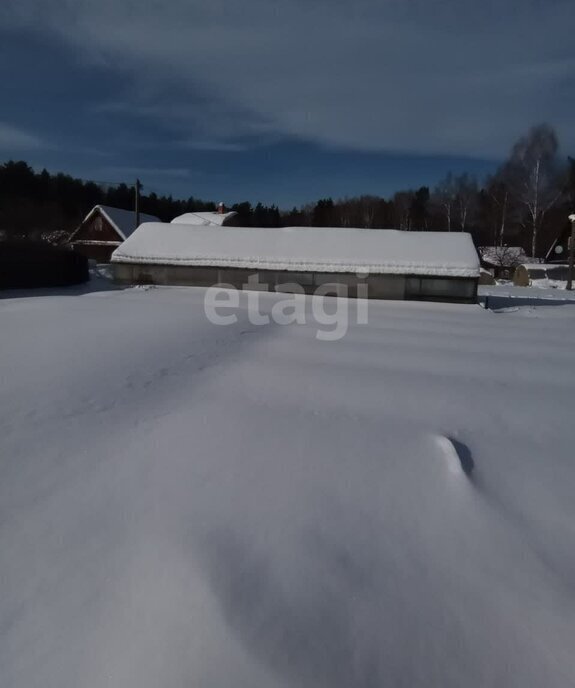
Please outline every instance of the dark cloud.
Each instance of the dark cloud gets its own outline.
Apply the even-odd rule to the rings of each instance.
[[[322,196],[392,192],[406,185],[433,184],[449,170],[485,174],[503,158],[516,138],[536,122],[547,121],[556,126],[566,154],[575,150],[575,131],[571,125],[575,102],[575,49],[571,36],[575,10],[572,0],[352,0],[169,0],[4,0],[0,5],[0,74],[4,87],[0,110],[0,155],[26,157],[31,163],[93,179],[142,174],[149,189],[176,194],[225,197],[228,202],[247,198],[290,205]]]
[[[266,132],[314,141],[325,145],[368,151],[376,150],[497,157],[503,155],[515,137],[535,121],[550,120],[570,146],[575,142],[569,122],[575,103],[575,52],[571,35],[575,14],[574,3],[507,0],[498,3],[444,0],[438,2],[355,0],[324,2],[246,0],[240,4],[231,0],[189,1],[76,0],[70,1],[9,0],[2,13],[4,23],[53,32],[75,46],[85,59],[110,61],[131,72],[135,92],[145,92],[126,107],[154,106],[157,118],[181,128],[190,108],[180,96],[196,88],[205,100],[195,106],[189,132],[180,132],[200,147],[202,138],[216,146],[233,146],[235,137]],[[233,126],[235,112],[243,113]]]

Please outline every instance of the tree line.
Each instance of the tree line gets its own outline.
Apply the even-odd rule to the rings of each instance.
[[[55,239],[69,235],[95,205],[101,204],[130,210],[134,208],[135,187],[127,184],[110,185],[78,179],[64,173],[50,174],[46,169],[36,173],[25,161],[9,161],[0,166],[0,234],[5,237],[23,237]],[[157,216],[165,222],[180,214],[201,210],[216,210],[216,204],[191,197],[186,200],[176,200],[169,196],[161,196],[152,193],[141,197],[140,207],[142,212]]]
[[[289,226],[392,228],[402,230],[469,231],[478,245],[502,246],[513,245],[522,246],[531,256],[542,256],[566,223],[568,214],[575,210],[575,159],[560,157],[558,138],[553,128],[544,124],[533,128],[516,142],[507,158],[496,171],[481,183],[471,174],[449,174],[433,188],[425,187],[397,191],[391,198],[369,195],[335,200],[328,198],[288,211],[280,211],[277,205],[245,202],[234,205],[240,226],[276,227]],[[134,206],[134,188],[126,184],[110,186],[74,178],[65,174],[50,174],[46,169],[36,173],[25,161],[9,161],[0,166],[0,236],[41,238],[61,242],[73,231],[94,205],[101,204],[128,209]],[[216,209],[215,203],[192,197],[182,200],[150,193],[141,197],[141,211],[169,221],[181,213]]]
[[[575,158],[561,158],[557,134],[551,126],[543,124],[533,128],[516,142],[507,158],[494,173],[480,183],[473,175],[448,173],[434,188],[425,187],[398,191],[389,200],[376,196],[364,196],[336,201],[329,198],[320,200],[316,204],[293,210],[282,217],[286,224],[323,226],[384,227],[405,230],[466,231],[471,233],[477,246],[502,247],[512,245],[522,247],[530,256],[544,256],[553,241],[568,223],[568,214],[575,212]]]

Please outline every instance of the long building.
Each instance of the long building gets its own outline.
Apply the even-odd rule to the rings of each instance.
[[[243,289],[250,288],[256,278],[261,288],[273,291],[303,291],[313,293],[330,285],[343,296],[386,299],[410,299],[469,302],[476,300],[480,268],[479,259],[470,235],[466,233],[428,232],[343,228],[289,227],[279,229],[201,226],[176,223],[147,223],[142,225],[113,253],[112,260],[116,281],[128,284],[211,286],[221,284]]]

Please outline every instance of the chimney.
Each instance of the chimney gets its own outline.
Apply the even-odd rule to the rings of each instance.
[[[226,212],[226,208],[224,203],[222,202],[220,202],[218,206],[218,208],[217,212],[220,214],[225,214]]]

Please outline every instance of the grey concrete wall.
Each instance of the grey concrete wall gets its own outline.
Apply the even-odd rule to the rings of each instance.
[[[209,286],[224,284],[239,289],[254,288],[249,279],[257,276],[258,290],[285,292],[300,291],[311,294],[318,292],[327,295],[394,300],[426,300],[472,302],[477,298],[477,279],[421,277],[397,275],[377,275],[361,276],[351,273],[323,273],[236,269],[230,268],[175,266],[113,263],[115,281],[126,284],[147,284],[185,286]]]

